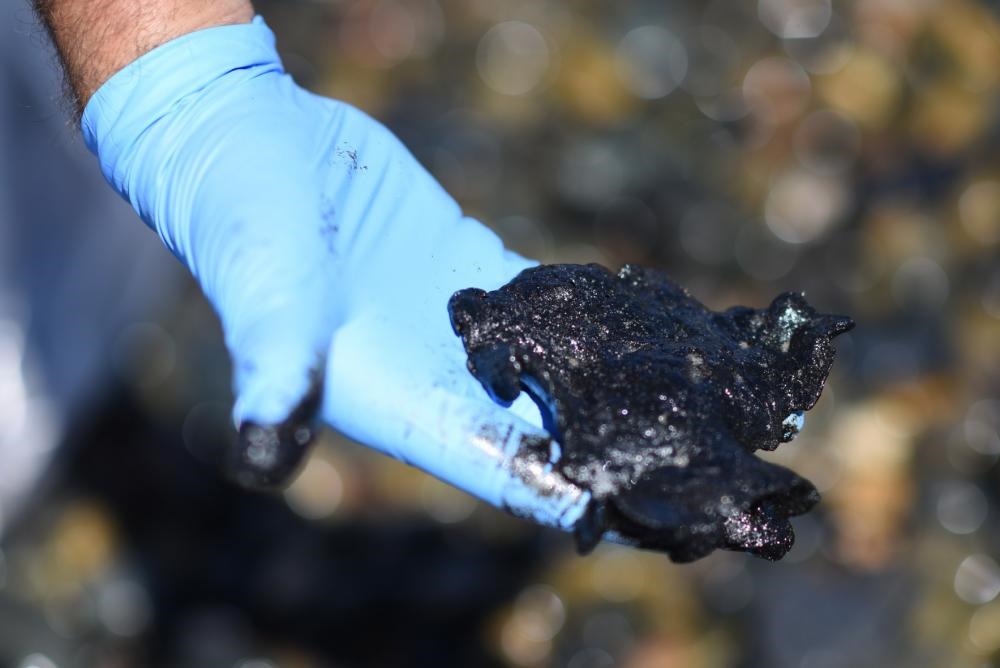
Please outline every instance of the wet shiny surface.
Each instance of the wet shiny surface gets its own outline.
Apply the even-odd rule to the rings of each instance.
[[[469,369],[497,401],[510,404],[524,389],[539,403],[548,429],[559,445],[548,453],[550,465],[593,494],[593,500],[576,533],[580,551],[589,551],[611,530],[617,540],[667,552],[675,561],[692,561],[720,548],[743,550],[772,560],[782,557],[795,540],[788,518],[808,511],[820,497],[811,484],[790,471],[755,457],[754,450],[772,450],[798,433],[797,415],[817,402],[835,356],[830,339],[854,326],[849,318],[819,314],[799,295],[790,292],[776,298],[767,310],[736,307],[720,313],[709,310],[661,272],[628,264],[615,274],[598,265],[548,265],[526,270],[501,289],[489,293],[473,289],[459,291],[449,303],[452,321],[469,354]]]

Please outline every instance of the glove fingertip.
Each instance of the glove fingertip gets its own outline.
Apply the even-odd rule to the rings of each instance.
[[[227,454],[223,463],[223,473],[236,484],[246,489],[257,491],[277,490],[287,486],[304,462],[309,449],[319,430],[318,413],[322,400],[323,376],[321,371],[315,369],[311,374],[310,386],[306,394],[282,422],[265,423],[249,420],[240,423],[238,440]]]

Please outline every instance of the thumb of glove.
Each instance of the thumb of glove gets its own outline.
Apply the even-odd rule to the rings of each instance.
[[[240,434],[235,447],[223,461],[224,472],[241,486],[256,489],[279,488],[288,482],[300,464],[317,430],[317,413],[320,406],[326,355],[342,301],[333,291],[342,280],[320,236],[324,222],[315,211],[319,188],[297,174],[280,174],[259,169],[243,172],[244,193],[262,192],[268,195],[255,198],[248,194],[222,200],[223,206],[207,203],[191,265],[220,317],[234,371],[235,403],[232,416]],[[224,206],[235,199],[252,202],[252,211]],[[276,164],[295,164],[297,158],[273,157]],[[225,178],[235,170],[217,170]]]
[[[309,289],[274,286],[273,281],[266,289],[266,297],[273,298],[276,290],[295,289],[289,299],[262,312],[256,310],[251,321],[225,323],[230,350],[234,365],[234,382],[237,398],[233,411],[234,421],[239,429],[239,438],[225,455],[222,472],[244,488],[262,490],[282,487],[291,479],[303,461],[318,428],[317,415],[322,400],[324,356],[321,352],[328,344],[329,335],[320,329],[314,312],[319,302],[307,303]]]
[[[234,368],[236,400],[233,417],[241,432],[236,449],[224,456],[225,471],[237,482],[252,489],[282,486],[294,473],[316,431],[312,420],[321,401],[322,371],[337,313],[333,290],[340,277],[324,235],[324,164],[314,148],[330,135],[328,117],[283,72],[273,48],[273,37],[256,24],[203,30],[172,41],[144,55],[106,82],[90,101],[82,121],[87,144],[98,156],[105,176],[194,275],[220,317]]]

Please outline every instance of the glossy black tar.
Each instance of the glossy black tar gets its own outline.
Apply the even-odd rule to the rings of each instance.
[[[316,363],[311,372],[309,389],[304,397],[283,422],[275,424],[260,424],[250,421],[245,422],[240,426],[238,441],[223,454],[221,465],[224,475],[245,489],[259,491],[277,491],[288,485],[305,462],[307,454],[318,432],[318,412],[322,401],[323,379],[323,361]]]
[[[773,560],[785,555],[795,539],[788,518],[808,511],[820,497],[809,481],[753,455],[755,449],[773,449],[796,435],[796,415],[811,408],[819,397],[834,358],[831,338],[854,327],[847,317],[818,314],[799,293],[782,294],[766,309],[735,307],[720,313],[709,310],[659,271],[628,264],[617,274],[594,264],[541,266],[527,270],[493,293],[471,288],[456,293],[448,304],[453,326],[467,348],[469,369],[497,401],[508,405],[524,389],[541,405],[547,428],[556,440],[551,462],[565,477],[592,493],[592,502],[576,530],[578,546],[585,553],[604,537],[666,552],[675,561],[693,561],[718,548],[742,550]]]

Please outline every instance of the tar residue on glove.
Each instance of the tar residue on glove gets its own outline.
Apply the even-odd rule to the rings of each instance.
[[[448,304],[453,326],[467,348],[469,369],[497,402],[508,404],[524,389],[541,405],[547,428],[559,445],[552,444],[548,461],[567,478],[592,493],[591,505],[576,527],[577,547],[586,553],[605,536],[647,548],[665,551],[674,561],[691,561],[720,548],[740,550],[776,560],[790,550],[794,537],[788,518],[808,511],[820,497],[809,481],[753,455],[758,448],[771,450],[795,436],[803,413],[817,402],[835,355],[830,339],[854,326],[850,318],[819,314],[797,293],[780,294],[767,309],[736,307],[720,313],[709,310],[661,272],[627,264],[617,275],[598,265],[550,265],[526,270],[496,292],[468,289],[456,293]]]

